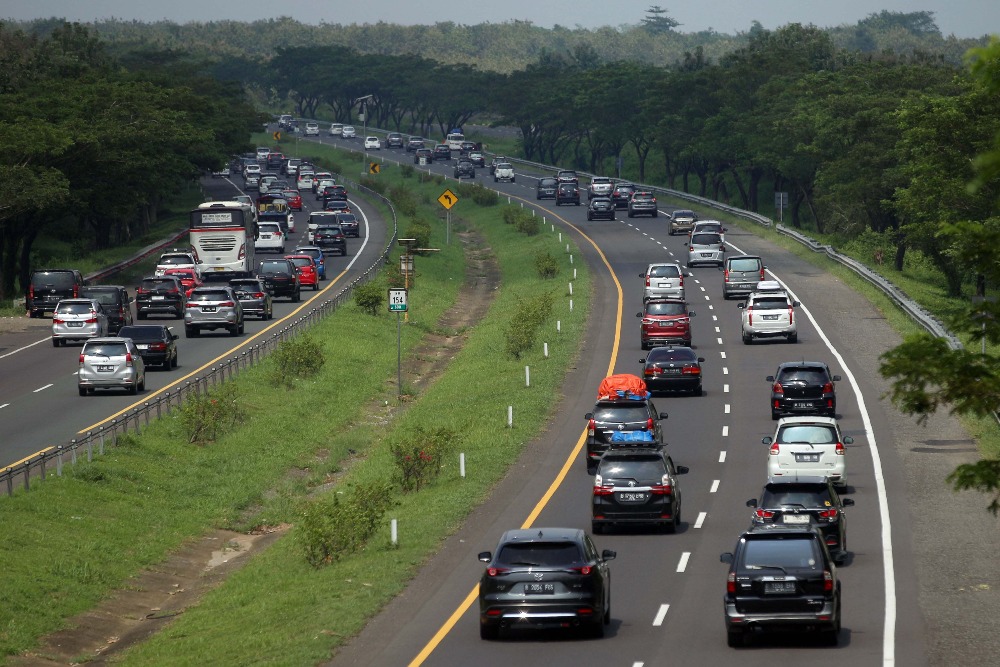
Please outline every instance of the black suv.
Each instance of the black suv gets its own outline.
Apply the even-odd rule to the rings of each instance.
[[[264,280],[265,287],[274,297],[283,296],[289,296],[292,302],[300,302],[300,280],[294,264],[289,259],[269,259],[261,261],[256,275]]]
[[[592,528],[595,535],[603,532],[605,526],[616,524],[653,524],[671,533],[676,531],[681,519],[681,492],[676,479],[676,475],[688,473],[688,467],[675,466],[662,447],[650,448],[615,447],[607,451],[599,461],[593,486]]]
[[[630,198],[628,202],[628,217],[635,217],[639,215],[648,215],[655,218],[658,217],[657,201],[655,197],[651,192],[643,191],[636,191]]]
[[[161,324],[144,324],[123,327],[117,335],[124,338],[131,338],[136,345],[147,368],[154,364],[159,364],[165,371],[178,367],[177,335],[172,333],[170,328]]]
[[[607,197],[593,197],[589,202],[587,216],[587,220],[592,220],[602,218],[615,221],[616,210],[615,206],[611,199]]]
[[[455,167],[453,174],[454,178],[475,178],[476,174],[475,167],[472,162],[465,158],[460,158]]]
[[[799,361],[781,363],[775,374],[766,377],[766,381],[772,383],[770,398],[772,419],[777,420],[784,414],[823,414],[836,418],[836,395],[834,383],[841,380],[840,375],[832,375],[827,364],[817,361]]]
[[[355,213],[336,213],[336,219],[343,232],[345,237],[349,237],[360,238],[360,223]],[[346,254],[346,245],[345,252]]]
[[[536,200],[547,199],[556,199],[556,193],[558,185],[558,181],[552,177],[544,177],[539,179],[536,191]]]
[[[86,284],[80,271],[69,269],[47,269],[34,271],[31,276],[26,293],[26,307],[30,318],[37,318],[42,316],[45,311],[54,312],[56,304],[63,299],[80,297],[80,291]]]
[[[123,327],[133,323],[133,317],[131,307],[132,300],[129,296],[125,286],[103,285],[85,286],[80,290],[82,298],[94,299],[100,302],[107,316],[110,336],[121,335],[117,332]]]
[[[773,525],[812,526],[819,530],[827,547],[838,563],[845,561],[848,555],[846,515],[843,508],[855,504],[852,498],[841,498],[830,479],[826,477],[800,475],[785,477],[772,477],[763,488],[759,499],[749,499],[746,504],[755,510],[751,515],[751,525]]]
[[[186,290],[178,277],[172,276],[146,277],[136,289],[136,316],[138,320],[142,320],[152,313],[169,313],[179,320],[184,316]]]
[[[494,552],[480,552],[478,559],[488,564],[479,584],[480,636],[484,639],[497,639],[500,629],[525,627],[550,628],[582,628],[593,636],[604,636],[604,626],[610,623],[611,582],[608,562],[617,556],[612,550],[598,551],[591,538],[583,530],[570,528],[532,528],[506,531],[501,537]]]
[[[732,648],[743,645],[748,633],[757,630],[819,631],[828,645],[836,645],[841,627],[841,587],[837,577],[836,567],[818,531],[808,526],[793,527],[777,525],[750,528],[740,536],[733,552],[722,553],[719,560],[730,565],[727,579],[724,609],[728,643]]]
[[[401,134],[396,132],[392,132],[387,134],[385,144],[387,148],[404,148],[404,142],[403,138]]]
[[[313,239],[313,245],[322,249],[324,253],[336,251],[345,256],[347,255],[346,237],[342,228],[338,225],[321,225],[315,230]]]
[[[630,198],[637,188],[634,184],[621,182],[615,185],[611,196],[616,208],[627,208]]]
[[[437,144],[433,149],[433,159],[435,162],[442,161],[451,161],[451,150],[448,144]]]
[[[557,187],[556,196],[556,205],[569,204],[574,204],[578,207],[581,203],[579,189],[577,183],[567,182],[560,182]]]
[[[588,420],[586,458],[588,470],[595,468],[603,454],[614,444],[632,441],[634,444],[645,443],[650,446],[664,445],[661,421],[668,418],[667,412],[659,413],[650,398],[640,399],[619,398],[615,399],[598,400],[592,412],[587,413],[584,418]]]

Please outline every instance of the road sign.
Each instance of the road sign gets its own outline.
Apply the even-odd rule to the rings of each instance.
[[[273,139],[276,141],[280,141],[281,137],[281,132],[279,131],[274,131],[272,135]]]
[[[370,162],[369,165],[369,174],[380,174],[380,164],[376,162]]]
[[[788,207],[788,192],[775,192],[775,207],[780,209]]]
[[[438,201],[444,208],[450,210],[459,200],[457,196],[449,189],[447,189],[439,196]]]
[[[389,312],[408,312],[407,293],[407,289],[388,289],[388,296]]]

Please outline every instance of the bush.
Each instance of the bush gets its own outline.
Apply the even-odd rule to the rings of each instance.
[[[455,186],[456,194],[463,199],[470,199],[476,204],[484,207],[493,206],[499,203],[499,197],[496,192],[484,187],[478,183],[461,183]]]
[[[409,164],[404,164],[400,166],[400,173],[404,179],[412,178],[415,172],[415,170],[413,166]]]
[[[360,179],[360,185],[361,185],[379,194],[384,194],[387,187],[387,184],[382,180],[374,176],[365,176]]]
[[[416,491],[440,475],[444,461],[454,448],[454,444],[457,439],[457,433],[449,429],[441,427],[433,429],[418,426],[414,433],[410,434],[401,442],[390,445],[390,449],[396,468],[395,480],[399,485],[403,492]]]
[[[304,335],[281,343],[271,356],[270,378],[277,384],[289,388],[293,387],[295,380],[316,375],[325,364],[325,358],[322,347],[313,338]]]
[[[354,290],[354,300],[356,305],[362,310],[373,316],[378,316],[385,304],[387,296],[386,289],[379,281],[371,281],[358,286]]]
[[[520,301],[505,334],[505,350],[513,359],[520,359],[521,355],[534,347],[536,334],[538,330],[551,314],[554,302],[552,294],[548,293],[543,293],[528,301]]]
[[[383,520],[386,512],[392,504],[392,486],[383,482],[356,486],[346,500],[341,501],[336,494],[306,503],[296,526],[296,537],[309,564],[316,568],[331,563],[361,548],[376,531]]]
[[[179,412],[179,418],[190,443],[203,444],[209,442],[213,442],[247,418],[247,411],[240,402],[235,386],[231,384],[225,384],[211,392],[191,397],[184,403]]]
[[[423,184],[424,183],[434,182],[435,178],[434,174],[427,172],[421,171],[418,175],[418,182]]]
[[[401,238],[406,238],[417,239],[413,247],[424,248],[429,247],[431,234],[431,228],[430,223],[421,218],[413,218],[406,225]]]
[[[544,279],[550,279],[555,277],[559,273],[559,268],[557,260],[548,250],[538,252],[535,257],[535,263],[536,269],[540,277]]]
[[[388,197],[392,202],[398,213],[411,218],[417,214],[418,206],[418,202],[416,197],[412,190],[404,186],[396,185],[389,188],[388,193]]]
[[[511,225],[515,224],[522,210],[519,206],[508,204],[502,208],[501,215],[504,222]]]
[[[526,211],[522,211],[522,213],[515,222],[515,229],[519,232],[529,236],[537,235],[541,230],[541,225],[540,218],[532,215]]]

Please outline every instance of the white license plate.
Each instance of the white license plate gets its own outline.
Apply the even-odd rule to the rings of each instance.
[[[69,322],[66,324],[70,327],[81,327],[83,326],[83,322]]]
[[[672,284],[668,283],[659,283],[659,288],[670,288]]]
[[[810,521],[810,515],[802,515],[786,514],[782,516],[784,524],[808,524]]]
[[[714,254],[709,252],[709,253],[704,252],[699,254],[701,254],[701,257],[710,257]]]
[[[272,238],[272,235],[270,234],[262,234],[261,237],[262,239],[267,240]]]
[[[152,296],[152,300],[165,300],[165,296],[154,296],[156,295]]]
[[[136,347],[140,350],[146,350],[148,349],[148,345],[140,344]]]
[[[527,583],[523,585],[525,594],[554,594],[555,590],[555,583]]]
[[[821,455],[818,453],[807,453],[803,454],[796,453],[794,456],[796,463],[819,463]]]
[[[766,321],[775,321],[779,319],[779,315],[762,315],[762,319]]]

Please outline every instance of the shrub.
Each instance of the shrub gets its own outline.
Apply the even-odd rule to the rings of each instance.
[[[401,238],[409,238],[416,239],[414,246],[424,248],[429,247],[431,234],[431,228],[430,223],[421,218],[412,218],[407,224]]]
[[[383,308],[387,297],[386,288],[378,281],[371,281],[358,286],[354,290],[354,300],[356,305],[362,310],[373,316],[378,316],[380,312]]]
[[[551,314],[554,302],[552,294],[544,293],[526,301],[520,301],[505,333],[505,350],[513,359],[520,359],[522,354],[534,347],[535,339],[538,330]]]
[[[427,183],[435,181],[435,177],[432,173],[421,171],[418,175],[418,182],[424,184],[422,183]]]
[[[559,268],[557,260],[548,250],[537,252],[535,259],[535,263],[536,269],[540,277],[544,279],[550,279],[555,277],[559,273]]]
[[[388,197],[392,202],[398,213],[411,217],[416,216],[418,208],[417,199],[413,191],[404,186],[398,185],[394,185],[388,189]]]
[[[314,376],[321,370],[325,363],[325,358],[322,347],[310,336],[304,335],[281,343],[271,356],[270,378],[277,384],[289,388],[293,387],[296,379]]]
[[[307,502],[304,506],[295,533],[308,563],[316,568],[331,563],[361,548],[377,530],[392,502],[392,487],[384,482],[355,486],[347,499],[342,501],[335,495]]]
[[[511,225],[515,224],[521,212],[521,208],[510,204],[503,207],[501,211],[501,215],[504,222]]]
[[[395,480],[399,485],[403,492],[416,491],[434,479],[439,475],[446,457],[452,452],[457,436],[456,432],[443,427],[432,429],[418,426],[414,433],[407,435],[403,441],[390,445],[390,449],[396,468]]]
[[[485,207],[490,207],[499,204],[500,200],[499,196],[497,192],[477,184],[473,187],[472,196],[473,201],[478,205]]]
[[[541,224],[539,218],[530,214],[526,211],[522,211],[522,213],[515,222],[515,229],[519,232],[529,236],[537,235],[541,230]]]
[[[240,402],[235,386],[231,384],[225,384],[210,393],[190,397],[179,410],[179,418],[190,443],[202,444],[214,441],[247,418],[247,411]]]
[[[361,185],[379,194],[384,194],[384,193],[388,185],[382,180],[377,177],[369,176],[365,176],[360,179],[360,185]]]
[[[415,172],[414,166],[407,164],[403,164],[400,168],[400,173],[404,179],[412,178]]]

